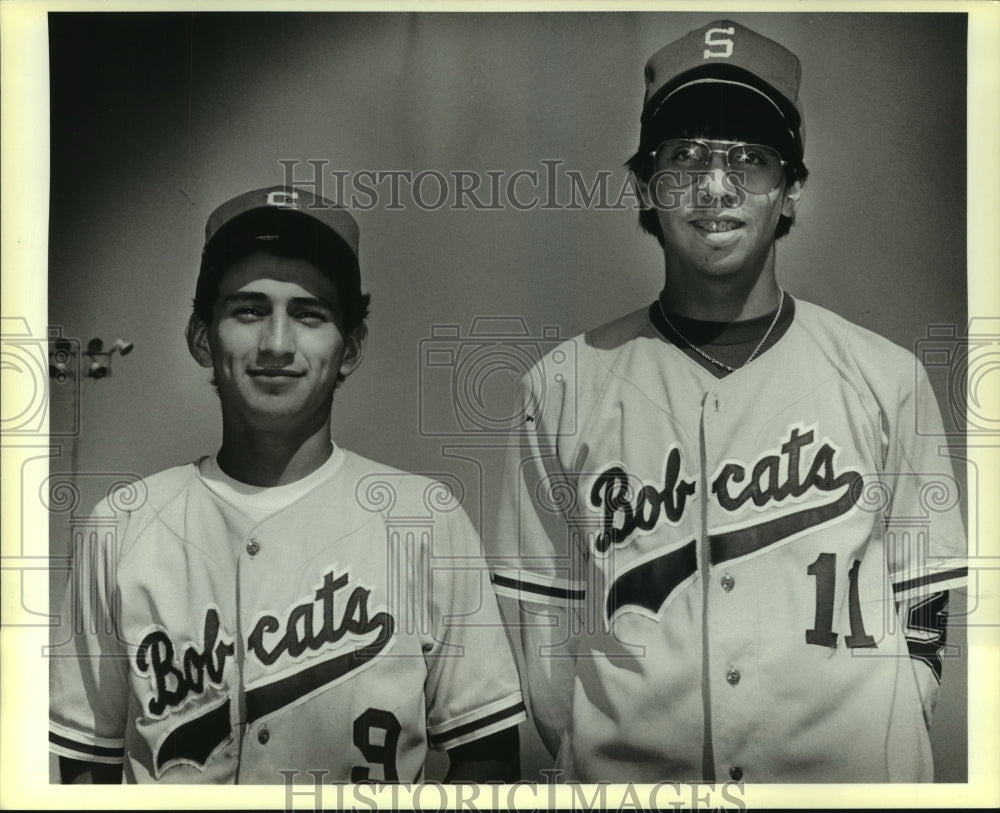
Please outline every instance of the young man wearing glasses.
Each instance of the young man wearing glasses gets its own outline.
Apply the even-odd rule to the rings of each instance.
[[[958,506],[936,513],[927,538],[898,531],[898,521],[921,514],[918,497],[926,487],[955,484],[949,465],[922,427],[941,428],[940,415],[912,355],[827,310],[789,296],[775,278],[775,241],[789,232],[805,185],[803,109],[799,99],[800,62],[788,49],[729,20],[711,23],[664,47],[648,61],[639,150],[628,163],[645,197],[640,223],[664,247],[664,288],[652,305],[598,328],[555,351],[576,359],[575,376],[545,377],[546,362],[522,383],[524,422],[508,463],[498,525],[496,590],[519,601],[530,705],[541,735],[568,779],[621,781],[854,782],[929,781],[934,777],[927,728],[938,690],[948,588],[963,582],[965,531]]]

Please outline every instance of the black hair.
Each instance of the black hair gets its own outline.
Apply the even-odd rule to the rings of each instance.
[[[805,180],[809,174],[802,157],[800,144],[789,131],[786,123],[765,98],[749,90],[720,83],[702,85],[679,91],[664,108],[642,126],[639,149],[624,163],[638,181],[648,182],[654,171],[652,151],[666,138],[701,138],[743,141],[768,145],[777,150],[785,161],[784,178],[786,186]],[[662,247],[663,237],[656,210],[651,207],[642,209],[639,214],[639,223],[642,230],[654,236]],[[775,230],[775,240],[789,233],[794,221],[794,217],[781,215]]]

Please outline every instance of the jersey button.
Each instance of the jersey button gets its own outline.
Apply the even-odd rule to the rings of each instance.
[[[735,686],[740,682],[741,678],[741,673],[735,668],[730,668],[726,675],[726,680],[730,685]]]
[[[257,739],[260,744],[265,745],[268,743],[270,736],[269,732],[267,728],[263,728],[259,731]]]
[[[729,773],[730,777],[735,781],[740,781],[743,777],[743,770],[739,766],[735,766],[730,768]]]
[[[247,552],[251,557],[255,557],[259,553],[260,549],[260,545],[255,539],[251,539],[248,543],[246,547]]]
[[[722,576],[720,583],[722,588],[726,592],[731,592],[735,584],[735,580],[728,572]]]

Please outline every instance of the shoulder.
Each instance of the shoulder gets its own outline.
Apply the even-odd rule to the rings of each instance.
[[[649,333],[651,327],[648,317],[648,304],[640,308],[590,330],[579,337],[583,345],[596,354],[604,352],[614,352],[634,340]]]
[[[874,376],[884,380],[888,377],[904,377],[912,380],[916,359],[912,352],[877,333],[854,323],[830,310],[806,301],[796,299],[796,326],[810,337],[818,349],[826,355],[834,365],[843,370],[855,369],[867,377]]]
[[[572,380],[580,382],[599,381],[614,368],[623,355],[635,350],[644,339],[658,340],[656,332],[648,318],[648,305],[566,340],[549,350],[521,381],[536,391],[540,386],[551,389]]]
[[[353,489],[356,502],[363,509],[370,512],[413,517],[455,512],[461,513],[460,501],[464,496],[461,480],[448,472],[409,472],[365,457],[344,449],[344,464],[337,479],[345,488]]]
[[[105,497],[96,505],[87,521],[103,527],[110,523],[116,528],[114,534],[97,534],[102,547],[112,544],[108,552],[116,551],[115,558],[124,559],[129,551],[134,550],[139,540],[154,538],[158,529],[172,529],[173,534],[183,527],[188,511],[188,497],[193,487],[198,488],[200,483],[195,462],[161,471],[143,478],[133,475],[120,475],[116,483],[110,486]]]
[[[577,435],[579,427],[599,408],[616,382],[629,382],[633,385],[642,380],[644,373],[653,365],[663,363],[664,340],[656,330],[648,317],[649,305],[644,306],[563,342],[546,354],[521,380],[522,407],[537,432],[553,438]]]
[[[188,490],[191,485],[197,482],[197,462],[192,462],[164,470],[142,478],[134,475],[123,474],[116,482],[109,487],[106,497],[93,509],[96,516],[133,516],[149,512],[160,513]]]

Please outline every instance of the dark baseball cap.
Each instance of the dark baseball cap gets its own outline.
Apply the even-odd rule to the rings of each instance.
[[[195,301],[213,300],[220,272],[224,270],[234,257],[243,256],[255,247],[304,257],[336,280],[343,296],[350,298],[360,295],[359,226],[348,210],[308,191],[291,186],[273,186],[241,194],[217,207],[208,218]]]
[[[778,43],[730,20],[718,20],[701,27],[666,45],[650,57],[645,67],[645,93],[641,122],[643,131],[652,130],[652,124],[670,116],[678,105],[690,106],[692,97],[702,95],[732,100],[737,110],[754,110],[778,120],[792,142],[798,159],[804,152],[805,128],[803,111],[799,95],[801,64],[796,55]]]

